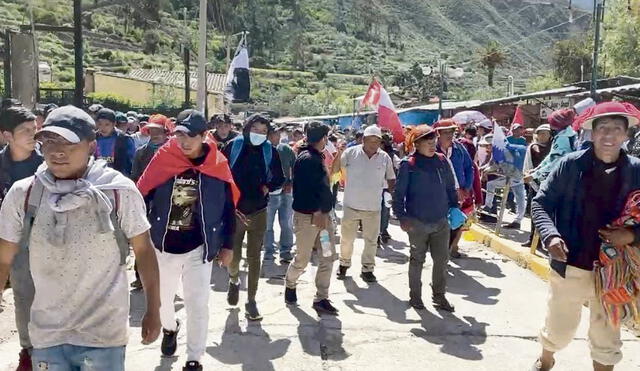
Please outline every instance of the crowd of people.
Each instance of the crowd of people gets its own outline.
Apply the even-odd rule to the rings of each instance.
[[[496,123],[489,119],[461,124],[450,119],[406,128],[405,143],[394,143],[390,132],[376,125],[344,130],[315,120],[302,126],[276,125],[268,116],[256,113],[237,123],[228,114],[216,114],[208,120],[201,112],[189,109],[172,118],[159,114],[120,113],[94,103],[85,110],[71,106],[48,106],[34,112],[9,99],[0,110],[0,130],[5,143],[0,156],[0,283],[10,279],[15,299],[17,327],[21,346],[19,371],[59,364],[62,369],[76,369],[89,358],[95,370],[123,370],[127,340],[128,290],[126,263],[132,247],[135,257],[135,281],[129,285],[146,293],[146,311],[142,323],[142,343],[152,343],[162,334],[161,353],[167,357],[176,354],[178,332],[187,331],[186,370],[203,370],[200,362],[206,348],[209,313],[208,302],[213,264],[225,266],[229,277],[227,300],[232,307],[240,302],[240,264],[244,253],[247,268],[245,314],[250,322],[263,319],[256,301],[262,266],[278,259],[287,266],[283,299],[288,306],[298,304],[296,286],[316,250],[318,265],[312,306],[319,314],[338,315],[338,310],[328,298],[334,264],[338,260],[337,279],[344,279],[352,266],[355,239],[360,231],[364,240],[359,277],[368,284],[376,283],[375,260],[378,247],[389,242],[388,224],[395,217],[411,243],[408,273],[409,305],[423,311],[422,270],[428,251],[433,259],[431,290],[433,305],[443,311],[456,311],[446,296],[448,260],[464,258],[457,244],[478,211],[482,218],[496,218],[495,191],[511,181],[515,218],[506,228],[519,228],[526,213],[531,213],[553,267],[547,322],[541,334],[543,351],[533,370],[549,370],[554,364],[553,354],[568,345],[579,323],[581,304],[588,301],[592,312],[590,338],[595,370],[609,370],[621,359],[620,329],[608,324],[592,283],[601,240],[619,246],[640,242],[640,229],[607,227],[621,211],[628,192],[640,189],[640,161],[622,151],[628,130],[639,122],[618,103],[596,104],[582,127],[591,134],[579,136],[572,126],[579,115],[574,108],[557,111],[529,137],[523,122],[509,123],[507,143],[527,153],[514,176],[505,177],[492,159]],[[176,318],[174,298],[182,280],[187,328]],[[336,213],[339,190],[343,190],[341,220]],[[277,214],[280,235],[274,235]]]

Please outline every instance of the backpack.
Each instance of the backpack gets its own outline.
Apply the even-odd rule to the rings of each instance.
[[[25,199],[24,210],[23,227],[21,239],[21,246],[26,247],[29,241],[33,224],[37,214],[38,209],[41,203],[44,191],[44,184],[35,177],[28,189]],[[124,265],[129,254],[129,242],[121,228],[118,220],[117,211],[119,207],[119,193],[114,189],[113,192],[107,195],[112,205],[112,210],[110,214],[110,218],[114,228],[114,234],[120,253],[120,265]]]
[[[242,149],[244,145],[244,135],[240,135],[231,141],[232,148],[231,149],[229,163],[231,169],[233,168],[239,157]],[[272,178],[270,166],[272,159],[272,146],[267,140],[261,145],[263,152],[263,157],[265,165],[267,181],[268,183]]]

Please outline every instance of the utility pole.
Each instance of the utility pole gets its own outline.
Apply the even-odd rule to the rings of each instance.
[[[206,47],[207,25],[207,0],[200,0],[199,27],[199,39],[198,62],[198,71],[197,75],[198,79],[197,102],[197,109],[204,113],[205,111],[207,87],[206,84]]]
[[[602,0],[594,0],[595,14],[595,33],[594,42],[593,57],[592,66],[591,89],[591,98],[596,99],[598,73],[598,59],[600,43],[601,25],[604,15],[604,5]]]
[[[438,109],[439,115],[439,119],[442,119],[443,113],[443,100],[445,81],[446,65],[446,61],[441,59],[440,59],[439,63],[440,79],[439,101],[439,105]]]
[[[74,52],[75,78],[74,101],[74,105],[80,108],[83,106],[84,90],[83,59],[82,21],[81,16],[82,15],[81,0],[74,0],[73,4],[74,6]]]
[[[184,75],[185,92],[184,103],[184,107],[187,108],[190,106],[190,102],[191,90],[190,84],[191,80],[190,71],[190,53],[189,44],[187,36],[184,36],[182,47],[183,53]],[[183,11],[184,30],[188,33],[187,20],[187,8],[184,6]]]

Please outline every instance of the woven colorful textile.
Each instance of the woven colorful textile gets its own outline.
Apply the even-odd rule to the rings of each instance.
[[[613,246],[603,242],[599,256],[599,261],[596,265],[596,291],[607,314],[609,321],[613,326],[618,327],[623,323],[630,321],[640,324],[640,246]],[[640,223],[640,191],[633,191],[628,198],[622,216],[613,222],[612,226],[633,226]]]

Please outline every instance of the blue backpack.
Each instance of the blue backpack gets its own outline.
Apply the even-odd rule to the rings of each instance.
[[[229,162],[230,166],[232,170],[240,155],[240,153],[244,145],[244,135],[240,135],[231,141],[232,148],[231,149]],[[272,149],[273,147],[268,140],[261,145],[263,152],[263,157],[265,165],[267,182],[271,180],[272,175],[271,173],[270,166],[272,159]]]

